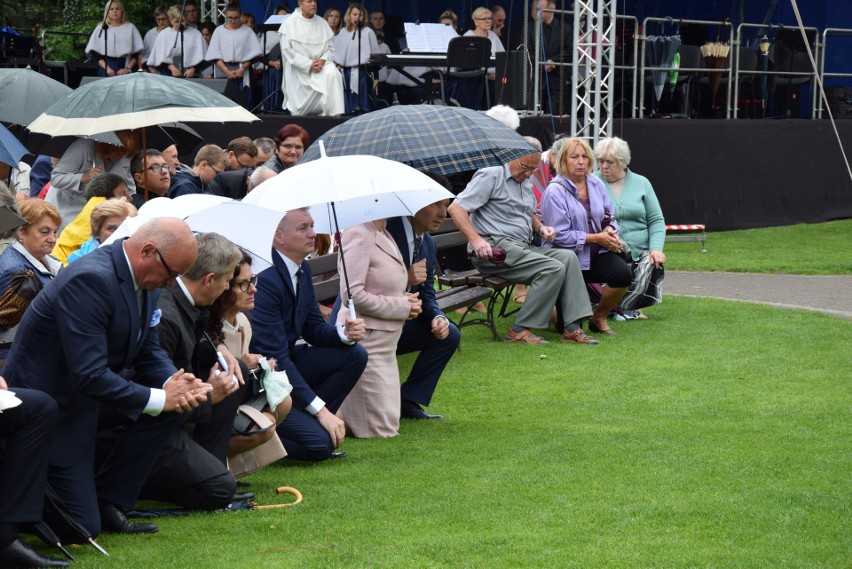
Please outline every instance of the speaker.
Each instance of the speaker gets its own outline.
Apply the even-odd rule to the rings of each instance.
[[[516,110],[529,110],[530,104],[524,105],[523,75],[526,70],[525,52],[520,50],[505,52],[497,52],[496,57],[496,80],[495,84],[496,96],[496,104],[501,104],[509,106]]]
[[[212,78],[208,79],[202,78],[189,78],[184,80],[199,84],[209,88],[223,95],[234,102],[240,105],[244,104],[247,99],[236,82],[225,78]]]

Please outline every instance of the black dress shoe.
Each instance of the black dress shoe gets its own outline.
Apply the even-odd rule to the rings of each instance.
[[[127,534],[148,533],[155,533],[159,530],[156,525],[148,523],[140,523],[136,524],[130,523],[124,513],[116,506],[109,504],[100,504],[100,511],[102,531],[110,533],[123,533]]]
[[[69,563],[65,560],[41,556],[18,538],[0,551],[0,567],[7,568],[67,567]]]
[[[252,484],[249,482],[241,481],[237,481],[237,487],[238,489],[242,488],[246,489],[252,487]]]
[[[420,405],[408,400],[403,400],[401,403],[401,410],[400,417],[406,419],[438,420],[443,419],[442,415],[427,413]]]
[[[232,502],[245,501],[249,501],[254,500],[255,494],[251,492],[244,492],[240,493],[235,493],[232,499]]]

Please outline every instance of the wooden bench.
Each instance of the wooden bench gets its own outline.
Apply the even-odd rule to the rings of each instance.
[[[672,242],[701,241],[701,246],[700,252],[705,253],[707,252],[705,245],[706,241],[705,226],[700,224],[682,224],[678,225],[666,225],[666,235],[665,242]]]
[[[511,316],[519,309],[508,310],[509,303],[515,284],[499,276],[482,274],[475,269],[460,272],[439,275],[437,281],[440,287],[449,287],[449,291],[467,288],[478,292],[479,296],[486,296],[469,304],[468,307],[481,300],[488,300],[484,316],[475,316],[469,311],[465,312],[457,324],[460,328],[467,325],[480,324],[487,326],[491,331],[494,340],[499,340],[500,336],[496,329],[495,320],[499,317]],[[467,238],[456,228],[451,219],[447,218],[440,228],[432,235],[438,251],[459,246],[467,246]]]
[[[334,253],[309,259],[308,263],[311,268],[314,293],[319,302],[333,302],[339,294],[341,277],[337,272],[338,253]],[[436,295],[439,308],[446,313],[451,313],[460,308],[468,308],[479,302],[490,299],[492,295],[491,289],[481,286],[472,286],[465,284],[436,291]],[[496,336],[496,330],[492,322],[482,318],[466,318],[468,311],[457,324],[459,328],[476,324],[487,325]]]

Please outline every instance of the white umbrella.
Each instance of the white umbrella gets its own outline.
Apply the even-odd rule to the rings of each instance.
[[[321,146],[322,158],[306,163],[300,163],[265,181],[246,196],[243,202],[283,212],[309,207],[315,222],[315,230],[320,233],[331,233],[362,223],[379,219],[415,214],[419,209],[441,200],[454,198],[453,194],[428,176],[404,164],[373,156],[359,155],[328,157]]]
[[[308,206],[315,223],[315,231],[322,233],[333,233],[354,225],[380,219],[414,214],[424,207],[441,200],[454,198],[453,194],[427,175],[404,164],[374,156],[358,155],[328,157],[320,140],[320,159],[298,164],[265,181],[246,196],[242,202],[284,212]],[[348,293],[349,286],[342,241],[339,248],[344,280]],[[350,314],[355,317],[350,295]]]
[[[144,223],[154,218],[171,217],[183,219],[194,232],[214,232],[222,235],[249,253],[253,258],[253,266],[257,272],[272,265],[271,251],[274,234],[283,215],[281,212],[233,200],[227,197],[205,194],[188,194],[173,199],[160,197],[148,201],[140,208],[138,216],[126,220],[104,244],[130,235]]]

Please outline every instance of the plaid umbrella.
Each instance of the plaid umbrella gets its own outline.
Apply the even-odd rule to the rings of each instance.
[[[403,163],[419,170],[427,170],[444,175],[501,165],[536,151],[524,138],[498,121],[472,109],[435,105],[394,106],[353,118],[323,134],[322,138],[328,156],[371,155]],[[300,162],[308,162],[320,158],[318,143],[314,143],[305,153]]]

